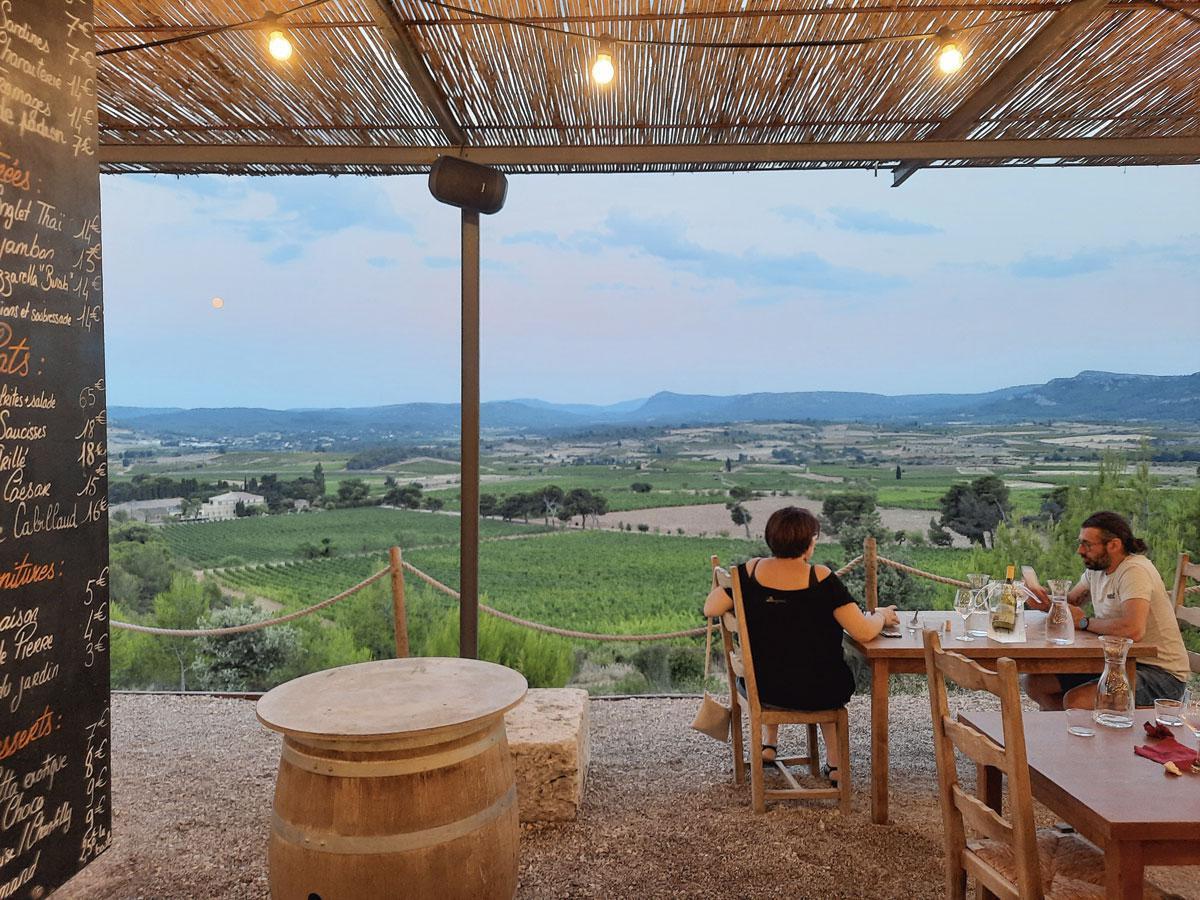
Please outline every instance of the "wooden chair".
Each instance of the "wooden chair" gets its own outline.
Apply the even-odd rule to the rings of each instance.
[[[1175,607],[1177,620],[1182,628],[1185,624],[1200,629],[1200,607],[1188,607],[1185,602],[1188,580],[1200,581],[1200,563],[1191,562],[1189,554],[1184,552],[1179,555],[1172,595]],[[1188,650],[1190,669],[1193,674],[1200,674],[1200,654]]]
[[[744,699],[749,712],[749,764],[753,807],[756,812],[764,812],[766,799],[838,799],[841,812],[847,815],[851,809],[851,780],[848,716],[845,708],[819,711],[792,710],[761,703],[759,698],[753,663],[753,656],[749,632],[740,626],[745,620],[743,601],[737,572],[716,567],[714,558],[714,571],[717,585],[733,590],[734,610],[721,617],[721,632],[730,684],[732,711],[734,778],[736,784],[743,783],[747,762],[743,754],[741,702],[738,680],[744,685]],[[788,784],[788,788],[766,789],[762,752],[762,728],[764,724],[802,724],[807,726],[807,755],[787,758],[777,757],[773,764]],[[820,776],[820,760],[817,730],[820,723],[834,723],[836,730],[839,754],[838,787],[802,788],[788,767],[808,764],[812,776]]]
[[[925,631],[924,645],[945,844],[947,898],[965,898],[968,873],[976,879],[980,897],[996,896],[1013,900],[1104,897],[1104,862],[1099,850],[1079,837],[1049,829],[1035,830],[1016,663],[1010,658],[1000,658],[994,673],[957,653],[943,650],[937,632]],[[949,678],[965,689],[988,691],[1001,699],[1004,747],[950,717],[945,680]],[[959,786],[955,749],[976,763],[982,790],[986,765],[1000,771],[1009,785],[1008,819]],[[967,840],[967,829],[984,836],[979,840]]]

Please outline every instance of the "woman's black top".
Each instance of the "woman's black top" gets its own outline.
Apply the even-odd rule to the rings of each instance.
[[[815,569],[810,571],[809,587],[797,590],[782,590],[761,585],[743,563],[738,567],[747,627],[751,641],[755,673],[760,699],[764,703],[800,710],[823,710],[843,707],[854,692],[854,678],[844,659],[842,645],[843,629],[834,616],[834,609],[856,602],[835,573],[818,582]]]

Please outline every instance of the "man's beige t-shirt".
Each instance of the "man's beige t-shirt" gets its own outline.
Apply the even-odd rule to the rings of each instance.
[[[1157,651],[1154,657],[1137,657],[1137,664],[1156,666],[1169,672],[1180,680],[1186,682],[1190,675],[1190,665],[1173,606],[1159,572],[1148,558],[1140,554],[1131,554],[1126,557],[1111,574],[1096,570],[1085,570],[1083,580],[1088,585],[1095,614],[1098,618],[1113,618],[1122,616],[1122,603],[1131,598],[1144,598],[1149,600],[1149,610],[1143,642],[1154,644]]]

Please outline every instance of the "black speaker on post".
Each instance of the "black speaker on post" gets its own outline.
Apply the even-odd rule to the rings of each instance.
[[[439,156],[431,167],[428,184],[432,195],[441,202],[464,209],[486,214],[494,214],[502,208],[506,199],[507,177],[499,170],[467,161],[454,156]]]

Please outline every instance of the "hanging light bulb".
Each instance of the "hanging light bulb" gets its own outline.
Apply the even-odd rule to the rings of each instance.
[[[276,28],[269,32],[267,45],[269,54],[276,60],[282,62],[287,60],[291,57],[293,50],[292,45],[285,32],[282,29]]]
[[[615,73],[615,67],[613,61],[611,45],[607,38],[602,38],[599,48],[591,67],[591,76],[596,85],[606,86],[613,80]]]
[[[963,64],[964,56],[962,51],[954,40],[954,32],[947,27],[942,27],[937,33],[939,44],[937,59],[937,66],[943,74],[950,75],[960,70]]]

